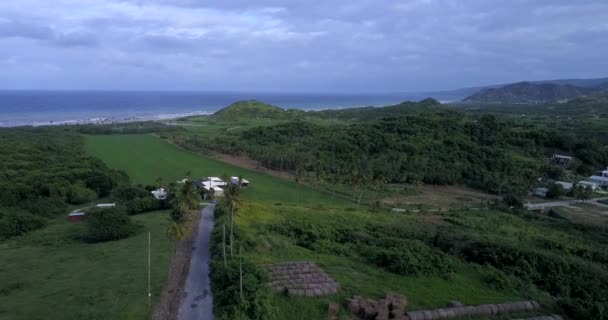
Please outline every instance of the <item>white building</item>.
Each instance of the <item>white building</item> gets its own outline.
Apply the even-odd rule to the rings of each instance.
[[[593,191],[597,190],[599,187],[600,186],[596,183],[588,181],[582,180],[583,181],[579,181],[577,184],[578,187],[582,187],[586,188],[590,187]]]
[[[606,170],[602,171],[601,174],[602,177],[608,177],[608,168],[607,166]]]
[[[156,190],[152,191],[151,190],[151,194],[158,200],[165,200],[167,196],[167,191],[163,188],[162,187]]]
[[[595,183],[602,187],[608,187],[608,177],[600,176],[594,176],[596,175],[589,177],[587,180],[591,182]]]
[[[573,189],[573,183],[566,182],[560,181],[556,181],[555,184],[559,185],[563,188],[561,189],[568,191]]]
[[[231,183],[235,185],[238,185],[239,183],[239,177],[237,177],[233,176],[232,178],[231,176]],[[248,180],[244,179],[241,180],[241,185],[244,186],[248,186],[250,182]]]

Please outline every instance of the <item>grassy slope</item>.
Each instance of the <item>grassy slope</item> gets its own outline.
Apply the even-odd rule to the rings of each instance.
[[[247,233],[247,240],[257,244],[253,252],[247,253],[251,258],[261,264],[278,263],[287,261],[308,260],[314,261],[337,280],[341,285],[342,290],[338,295],[319,298],[286,298],[278,296],[274,299],[279,311],[277,319],[323,319],[326,315],[328,302],[334,302],[341,305],[347,298],[358,295],[374,298],[381,298],[388,292],[397,292],[408,296],[410,310],[445,306],[450,300],[458,300],[467,304],[496,303],[521,299],[515,293],[501,292],[490,288],[483,281],[485,269],[453,259],[455,271],[450,277],[428,276],[416,277],[404,276],[389,272],[353,257],[343,257],[315,252],[296,245],[292,239],[271,232],[268,227],[274,224],[278,224],[292,216],[316,216],[315,220],[324,225],[330,225],[333,218],[349,215],[349,220],[370,223],[378,221],[400,223],[411,218],[412,224],[422,216],[407,216],[390,213],[376,213],[349,211],[328,208],[321,210],[259,204],[253,204],[242,210],[236,225]],[[342,315],[346,315],[344,309]]]
[[[225,173],[231,176],[241,175],[252,183],[245,192],[249,199],[255,201],[262,201],[270,203],[279,202],[289,204],[295,204],[297,200],[302,204],[322,204],[334,206],[343,206],[349,204],[341,200],[336,199],[327,194],[314,192],[311,188],[302,185],[298,187],[295,182],[274,177],[264,174],[230,165],[214,159],[178,149],[171,144],[151,135],[112,135],[110,136],[87,136],[86,143],[87,152],[103,160],[109,167],[125,170],[129,175],[134,183],[153,184],[156,178],[162,176],[165,182],[176,181],[184,177],[185,172],[191,171],[192,177],[211,176],[220,176]]]
[[[147,256],[147,231],[151,231],[152,249],[152,285],[153,299],[157,299],[166,280],[172,245],[165,238],[166,212],[155,212],[133,217],[134,221],[143,226],[138,234],[127,239],[97,244],[86,244],[73,238],[82,226],[69,223],[63,218],[56,219],[52,224],[45,228],[0,244],[0,319],[23,320],[50,319],[145,319],[148,314],[146,294],[147,290],[146,260]]]
[[[237,223],[244,235],[257,244],[254,252],[247,253],[258,263],[282,262],[292,260],[314,260],[340,282],[344,288],[339,295],[321,298],[287,298],[276,295],[274,303],[277,307],[278,319],[325,319],[328,300],[342,303],[347,296],[361,294],[371,297],[380,297],[390,290],[407,294],[413,308],[442,306],[452,299],[458,299],[466,303],[498,302],[518,298],[513,294],[492,290],[482,281],[483,273],[479,268],[462,263],[456,265],[456,274],[448,280],[438,277],[406,277],[385,271],[357,259],[317,253],[295,245],[289,238],[275,234],[268,230],[268,225],[287,218],[291,215],[318,215],[321,220],[325,214],[341,216],[348,214],[361,219],[401,219],[393,214],[371,214],[367,212],[344,211],[344,203],[337,202],[327,195],[302,186],[300,196],[301,208],[295,208],[295,183],[239,168],[182,150],[153,136],[134,135],[130,136],[87,136],[87,147],[90,153],[102,159],[111,167],[126,170],[136,183],[150,183],[160,174],[167,181],[173,181],[182,177],[185,171],[192,170],[193,176],[218,175],[224,172],[231,174],[242,174],[253,183],[247,190],[248,206],[242,210]]]

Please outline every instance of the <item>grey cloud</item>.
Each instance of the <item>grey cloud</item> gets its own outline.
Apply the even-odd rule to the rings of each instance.
[[[99,45],[99,42],[97,38],[94,34],[85,32],[86,33],[78,32],[70,32],[72,33],[67,33],[59,35],[54,39],[53,38],[53,43],[59,46],[70,47],[95,47]]]
[[[54,36],[53,31],[51,28],[34,24],[30,24],[17,21],[10,21],[12,20],[2,21],[0,19],[0,38],[18,37],[25,38],[35,39],[40,40],[50,40]]]
[[[21,0],[22,6],[0,1],[0,51],[6,51],[8,56],[18,56],[25,45],[32,53],[29,59],[37,63],[59,65],[65,73],[77,71],[83,84],[99,86],[123,75],[127,71],[135,89],[160,87],[171,88],[176,83],[166,79],[181,78],[178,89],[195,89],[201,86],[227,90],[272,90],[278,86],[286,90],[399,91],[440,89],[539,78],[602,76],[603,56],[608,55],[608,4],[600,0],[514,0],[510,1],[486,0],[332,0],[317,2],[298,0],[92,0],[84,4],[68,0]],[[103,68],[83,68],[80,61],[103,60]],[[79,50],[75,47],[97,46],[96,50]],[[70,58],[63,58],[70,51]]]

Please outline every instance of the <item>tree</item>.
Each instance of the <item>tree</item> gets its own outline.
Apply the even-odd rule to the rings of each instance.
[[[172,259],[174,259],[175,254],[177,250],[177,245],[178,241],[182,240],[188,235],[189,229],[186,223],[169,220],[171,221],[165,233],[167,238],[174,243],[174,254]]]
[[[230,243],[231,256],[233,256],[234,229],[234,215],[235,211],[239,208],[242,203],[242,199],[239,192],[237,188],[233,186],[229,186],[224,193],[224,203],[229,210],[230,208],[231,218]]]
[[[585,187],[581,185],[577,185],[573,190],[573,196],[578,199],[582,201],[586,201],[590,198],[592,193],[592,189],[589,187]]]
[[[93,208],[87,211],[86,216],[86,221],[88,229],[87,236],[88,240],[94,242],[110,241],[122,239],[128,237],[134,233],[136,229],[135,225],[127,214],[126,209],[120,206],[109,208]]]
[[[155,183],[156,181],[156,185],[159,189],[160,188],[163,186],[163,178],[159,176],[159,177],[156,178]]]
[[[201,197],[193,183],[191,181],[187,181],[180,185],[174,195],[172,202],[173,207],[185,212],[194,209],[198,208],[201,200]]]
[[[551,184],[548,188],[549,192],[548,190],[547,197],[550,198],[558,198],[564,195],[565,193],[563,188],[562,185],[558,184]]]

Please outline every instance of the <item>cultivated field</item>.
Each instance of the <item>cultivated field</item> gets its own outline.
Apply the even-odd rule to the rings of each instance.
[[[201,155],[179,149],[175,146],[152,135],[105,135],[103,136],[86,136],[86,143],[87,152],[103,160],[110,167],[126,171],[134,183],[149,184],[154,184],[157,177],[162,177],[166,183],[183,179],[186,172],[190,171],[193,178],[209,176],[219,176],[226,174],[233,176],[241,175],[252,183],[245,192],[247,197],[252,200],[272,203],[276,202],[294,204],[321,204],[335,206],[343,206],[348,205],[347,201],[335,198],[329,194],[316,192],[310,187],[303,185],[298,186],[295,182],[227,164],[223,162]]]

